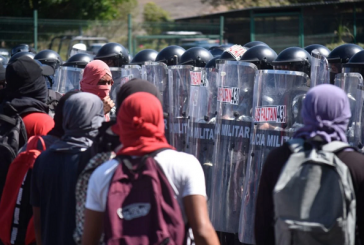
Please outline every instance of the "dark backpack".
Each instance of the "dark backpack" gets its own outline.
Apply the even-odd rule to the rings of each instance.
[[[0,114],[0,167],[0,201],[5,182],[7,173],[11,163],[15,158],[18,152],[19,148],[23,146],[27,141],[27,135],[24,123],[22,119],[15,109],[9,103],[5,105],[10,108],[14,112],[13,116],[8,116],[4,114]]]
[[[185,226],[179,204],[175,198],[173,190],[164,173],[152,156],[150,155],[135,160],[125,156],[119,156],[116,158],[120,163],[117,167],[111,182],[107,199],[105,218],[105,242],[107,245],[120,244],[135,244],[142,245],[146,244],[165,245],[180,245],[184,243],[185,235]]]

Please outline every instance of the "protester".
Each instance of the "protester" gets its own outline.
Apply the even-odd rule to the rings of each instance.
[[[24,244],[27,239],[25,238],[35,237],[32,216],[32,207],[30,204],[30,180],[33,173],[28,169],[32,169],[35,159],[34,150],[42,151],[46,149],[57,140],[63,136],[64,132],[62,127],[63,121],[63,106],[66,100],[72,95],[79,92],[75,91],[70,91],[61,98],[56,108],[54,117],[55,125],[53,129],[45,136],[38,136],[43,139],[32,139],[33,146],[29,148],[28,144],[24,145],[17,157],[10,166],[3,192],[4,193],[0,203],[0,213],[5,214],[0,216],[0,223],[3,225],[0,231],[0,238],[6,245],[11,236],[12,244]],[[19,164],[14,165],[14,162],[18,162]],[[27,147],[29,152],[30,153],[26,153]],[[21,217],[21,219],[14,218],[16,217]],[[30,162],[24,162],[25,159]],[[34,145],[34,140],[37,140]],[[23,155],[28,154],[28,156]]]
[[[26,56],[22,56],[7,66],[6,71],[6,88],[2,90],[4,96],[0,109],[0,160],[0,195],[0,199],[5,182],[8,169],[11,163],[15,158],[18,151],[27,141],[31,137],[35,135],[45,135],[53,128],[54,124],[53,119],[47,114],[49,109],[46,103],[47,97],[47,89],[44,75],[52,74],[54,71],[52,67],[39,65],[33,60]]]
[[[112,75],[110,69],[107,64],[100,60],[94,60],[87,64],[87,66],[85,67],[82,80],[80,82],[81,91],[86,92],[92,93],[100,97],[104,104],[104,110],[105,118],[108,122],[110,120],[109,113],[114,106],[114,102],[110,99],[109,94],[111,87],[113,83]]]
[[[2,107],[2,112],[0,112],[10,116],[16,113],[10,108],[4,102],[10,102],[10,104],[21,116],[25,125],[28,138],[34,135],[45,135],[53,128],[54,124],[53,119],[48,115],[47,96],[47,88],[45,78],[44,76],[51,74],[54,72],[50,66],[42,66],[42,67],[33,60],[26,56],[22,56],[14,62],[8,65],[6,69],[6,80],[7,84],[6,89],[6,94]]]
[[[89,155],[90,160],[84,162],[85,166],[79,168],[83,170],[79,175],[76,187],[76,229],[74,234],[74,238],[77,244],[81,244],[84,224],[84,215],[88,184],[90,176],[96,168],[105,162],[115,157],[115,153],[120,144],[119,136],[113,132],[112,127],[115,125],[116,121],[112,120],[108,122],[103,122],[102,126],[99,129],[99,133],[95,139],[92,147],[87,151],[91,151]],[[133,79],[123,85],[117,95],[117,103],[116,107],[119,108],[123,101],[129,96],[137,92],[148,92],[158,98],[159,93],[158,89],[151,83],[145,80],[137,79]]]
[[[128,97],[122,104],[118,112],[116,130],[120,137],[120,140],[123,144],[122,148],[117,152],[117,155],[124,155],[133,156],[137,158],[154,152],[158,150],[163,150],[156,154],[154,158],[163,171],[173,189],[185,222],[191,227],[197,244],[219,244],[216,234],[208,218],[204,177],[203,172],[200,164],[196,158],[188,154],[174,151],[172,147],[167,143],[164,134],[163,110],[160,101],[154,96],[148,93],[142,92],[138,92]],[[82,244],[86,245],[98,244],[101,234],[106,226],[113,225],[108,223],[103,222],[107,204],[108,191],[111,180],[118,166],[118,160],[112,160],[105,163],[95,170],[91,177],[88,189],[85,216],[85,225]],[[109,237],[105,237],[106,242]]]
[[[320,85],[311,89],[307,94],[302,106],[302,115],[304,126],[295,133],[294,138],[312,139],[319,136],[320,142],[315,138],[316,147],[335,141],[347,142],[346,132],[351,115],[349,101],[345,92],[339,88],[332,85]],[[275,149],[270,152],[264,164],[258,192],[255,220],[255,239],[257,245],[275,244],[275,233],[274,229],[275,219],[273,196],[273,191],[280,176],[282,170],[292,153],[287,143],[280,147]],[[364,240],[364,212],[363,208],[364,202],[364,156],[356,151],[350,150],[344,150],[337,153],[338,158],[347,166],[351,174],[354,189],[356,198],[356,223],[357,229],[356,240],[356,244],[361,244]]]
[[[76,94],[71,95],[64,104],[63,115],[63,126],[64,134],[62,138],[55,143],[38,157],[34,166],[31,187],[31,195],[30,202],[33,207],[34,221],[37,243],[40,244],[53,244],[51,245],[75,244],[72,237],[75,227],[75,189],[78,172],[78,162],[82,160],[83,154],[88,148],[92,146],[93,141],[104,118],[103,107],[102,101],[96,96],[89,93],[81,92]]]

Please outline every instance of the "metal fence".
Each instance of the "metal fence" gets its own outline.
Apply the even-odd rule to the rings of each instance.
[[[26,43],[36,47],[38,50],[47,49],[51,41],[54,37],[67,35],[72,36],[82,35],[85,36],[104,37],[113,42],[118,42],[129,48],[131,53],[135,53],[141,49],[146,48],[151,48],[159,50],[171,44],[180,44],[188,39],[199,40],[207,40],[212,39],[216,41],[220,40],[221,27],[219,23],[211,25],[206,25],[198,23],[178,23],[174,22],[152,23],[145,22],[141,23],[137,23],[132,21],[101,21],[67,20],[41,19],[31,18],[20,18],[0,17],[0,47],[4,47],[8,48],[21,43]],[[64,59],[68,51],[68,45],[62,45],[60,53]],[[175,34],[182,32],[196,32],[196,35]],[[58,38],[53,45],[54,48],[59,46]]]

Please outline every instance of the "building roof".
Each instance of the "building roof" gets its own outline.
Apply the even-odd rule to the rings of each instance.
[[[227,15],[237,13],[239,12],[256,11],[262,12],[267,11],[277,11],[277,10],[281,11],[290,10],[296,8],[308,7],[313,6],[318,6],[316,7],[331,5],[347,4],[364,3],[364,1],[362,0],[353,0],[355,1],[350,1],[340,2],[336,1],[320,2],[303,3],[287,5],[275,6],[253,7],[239,9],[211,14],[195,16],[180,18],[175,19],[177,20],[196,19],[200,18],[211,17],[217,17],[223,15]]]

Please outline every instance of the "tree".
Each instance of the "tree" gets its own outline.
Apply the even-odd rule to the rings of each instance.
[[[166,22],[171,21],[171,18],[168,12],[163,9],[157,5],[153,2],[149,2],[144,5],[143,15],[145,23],[146,22]]]
[[[61,19],[73,19],[96,20],[110,20],[118,18],[121,15],[117,8],[123,3],[132,1],[130,0],[2,0],[2,6],[0,9],[0,16],[17,17],[33,17],[33,9],[38,9],[38,18]]]

